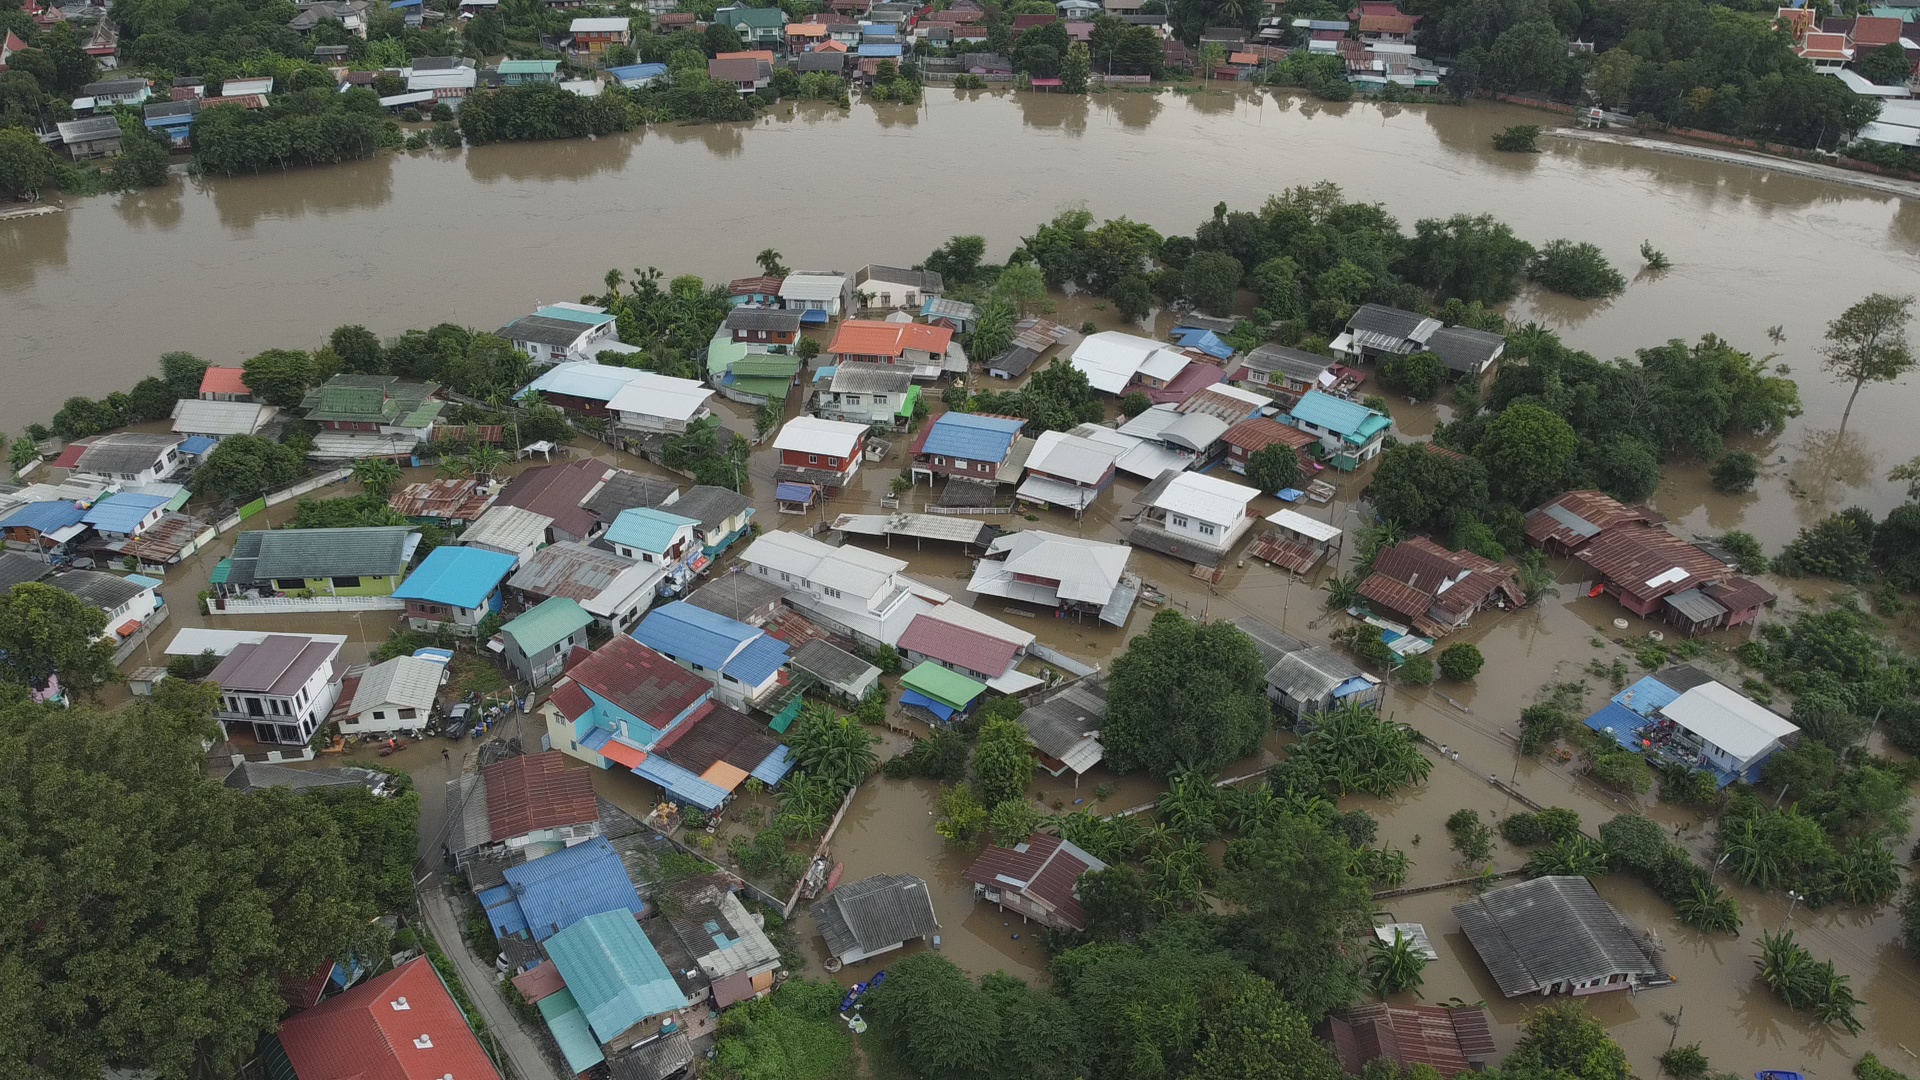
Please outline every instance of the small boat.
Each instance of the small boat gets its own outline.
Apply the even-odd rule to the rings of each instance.
[[[1756,1080],[1804,1080],[1803,1075],[1795,1071],[1775,1070],[1766,1070],[1755,1073]]]
[[[841,879],[844,868],[842,863],[836,862],[833,865],[826,883],[826,891],[830,892],[837,887]]]
[[[803,899],[810,900],[815,898],[827,887],[826,882],[831,865],[823,855],[813,860],[803,880],[800,892]]]

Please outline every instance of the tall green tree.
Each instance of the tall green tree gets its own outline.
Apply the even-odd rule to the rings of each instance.
[[[30,131],[19,128],[0,128],[0,191],[14,198],[27,199],[36,197],[39,190],[54,178],[58,163],[54,156]]]
[[[976,791],[984,805],[995,807],[1007,800],[1023,801],[1035,767],[1031,741],[1017,720],[995,716],[982,725],[973,751],[972,766]]]
[[[352,373],[383,374],[387,372],[384,350],[378,336],[362,325],[339,326],[329,335],[329,344],[341,362],[341,370]]]
[[[954,962],[940,953],[922,952],[888,965],[888,979],[865,999],[877,1035],[892,1044],[916,1073],[931,1080],[966,1080],[986,1074],[994,1061],[999,1040],[999,1024],[994,1005]]]
[[[1234,307],[1234,297],[1242,276],[1242,264],[1228,253],[1217,251],[1203,251],[1196,254],[1189,260],[1181,278],[1183,292],[1200,310],[1220,315],[1231,315]]]
[[[1509,300],[1516,292],[1535,250],[1531,244],[1515,235],[1510,227],[1489,215],[1458,214],[1446,220],[1424,218],[1415,223],[1415,236],[1407,248],[1402,266],[1408,278],[1444,297],[1491,304]]]
[[[1061,69],[1062,91],[1071,94],[1085,94],[1087,90],[1091,69],[1090,51],[1085,43],[1075,42],[1067,50]]]
[[[1301,477],[1301,469],[1297,452],[1291,447],[1281,443],[1273,443],[1257,451],[1248,458],[1246,476],[1259,490],[1271,494],[1297,485]]]
[[[1534,404],[1516,404],[1499,413],[1487,426],[1478,454],[1495,494],[1518,507],[1528,508],[1562,491],[1578,446],[1578,436],[1566,420]]]
[[[164,353],[160,358],[161,378],[165,383],[170,394],[177,399],[197,397],[201,383],[210,364],[190,353],[176,351]]]
[[[305,471],[305,461],[297,450],[261,436],[238,435],[224,438],[191,474],[187,485],[195,492],[221,499],[250,500],[297,480]]]
[[[1307,818],[1284,814],[1252,836],[1229,842],[1224,861],[1219,892],[1237,908],[1231,921],[1230,938],[1252,968],[1269,979],[1312,1021],[1359,998],[1363,985],[1363,951],[1354,940],[1370,932],[1372,904],[1368,884],[1354,869],[1350,846],[1344,837]]]
[[[1186,1080],[1245,1080],[1256,1076],[1276,1080],[1340,1080],[1345,1075],[1325,1043],[1315,1038],[1297,1007],[1268,984],[1252,979],[1205,1022],[1206,1040],[1195,1053],[1193,1068],[1185,1074]]]
[[[1514,1080],[1630,1080],[1632,1073],[1624,1050],[1610,1038],[1605,1028],[1590,1016],[1578,1001],[1565,1000],[1536,1008],[1523,1023],[1524,1034],[1512,1054],[1501,1064],[1501,1074]]]
[[[257,400],[286,409],[298,409],[306,393],[318,381],[318,368],[311,354],[298,350],[269,349],[245,361],[243,365],[245,384]]]
[[[1157,613],[1146,633],[1135,638],[1126,652],[1114,661],[1109,689],[1109,707],[1102,734],[1108,760],[1119,772],[1145,769],[1163,777],[1189,770],[1212,772],[1254,751],[1271,724],[1272,709],[1265,695],[1265,666],[1250,638],[1227,621],[1201,624],[1171,610]]]
[[[114,641],[104,636],[107,616],[103,610],[60,588],[26,581],[0,594],[0,684],[36,689],[44,688],[55,675],[67,692],[86,697],[114,677]]]
[[[782,984],[771,996],[739,1004],[723,1013],[717,1033],[715,1064],[729,1080],[840,1080],[856,1071],[851,1033],[837,1015],[844,990],[836,984],[794,979]]]
[[[1916,360],[1907,338],[1907,328],[1912,318],[1913,296],[1873,293],[1854,304],[1828,325],[1825,344],[1820,348],[1825,369],[1840,381],[1854,384],[1841,420],[1844,427],[1860,390],[1868,383],[1895,382],[1915,367]]]

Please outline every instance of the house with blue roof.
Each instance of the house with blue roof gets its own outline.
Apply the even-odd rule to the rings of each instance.
[[[632,89],[650,85],[653,81],[667,74],[668,66],[663,63],[641,63],[615,67],[607,69],[608,75],[618,82],[623,88]]]
[[[1649,674],[1613,696],[1605,706],[1585,719],[1588,727],[1617,742],[1623,748],[1646,755],[1656,764],[1677,763],[1713,774],[1719,788],[1740,780],[1756,783],[1765,762],[1776,752],[1800,741],[1799,727],[1692,665],[1680,665]]]
[[[430,630],[443,623],[451,626],[455,634],[473,636],[485,616],[503,607],[501,584],[517,563],[516,555],[473,547],[442,546],[434,549],[391,595],[406,602],[406,615],[413,630]]]
[[[1387,415],[1356,402],[1336,397],[1317,390],[1310,390],[1301,396],[1283,421],[1317,437],[1328,456],[1328,462],[1341,471],[1351,471],[1380,453],[1384,439],[1392,428],[1392,421]]]
[[[655,508],[633,507],[621,511],[602,538],[620,556],[660,568],[664,576],[664,591],[678,592],[695,574],[694,563],[705,553],[697,535],[701,522],[697,519]]]
[[[611,1051],[634,1045],[657,1034],[668,1015],[705,1000],[704,987],[696,1000],[690,1000],[662,959],[657,948],[629,913],[616,910],[591,915],[548,939],[545,950],[567,988],[541,1000],[539,1006],[571,1069],[581,1073],[604,1060]]]
[[[647,373],[639,369],[604,365],[591,361],[568,360],[546,369],[516,395],[517,400],[537,394],[543,402],[563,410],[593,417],[609,418],[612,414],[608,403],[637,378]]]
[[[1013,483],[1017,480],[1033,447],[1033,441],[1020,436],[1026,422],[1023,418],[948,411],[923,428],[912,447],[912,473],[915,480],[924,473],[931,484],[937,477],[958,477],[980,481]]]
[[[1182,347],[1197,350],[1217,359],[1230,359],[1236,350],[1211,330],[1185,327],[1177,327],[1171,334],[1172,339]]]
[[[589,840],[505,869],[505,883],[476,894],[494,927],[496,936],[543,942],[591,915],[620,910],[635,916],[645,913],[647,906],[637,891],[619,855],[603,836]]]
[[[758,628],[684,601],[676,601],[652,610],[630,633],[634,639],[712,683],[719,698],[737,709],[761,703],[780,688],[789,653],[789,645]]]
[[[0,532],[9,548],[26,550],[43,554],[62,550],[84,535],[89,528],[84,522],[86,511],[80,504],[69,500],[32,502],[17,507],[0,519]]]
[[[81,520],[104,536],[111,538],[126,538],[136,536],[157,522],[168,510],[169,496],[120,492],[103,498],[84,511]]]
[[[857,48],[859,57],[863,59],[900,59],[904,54],[904,46],[894,42],[897,36],[888,29],[876,29],[872,34],[883,40],[872,42],[863,41]],[[870,35],[863,33],[863,37]]]

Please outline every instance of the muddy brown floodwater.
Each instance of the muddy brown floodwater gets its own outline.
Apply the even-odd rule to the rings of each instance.
[[[1675,267],[1597,306],[1524,294],[1510,314],[1554,325],[1574,344],[1605,356],[1709,331],[1791,366],[1808,411],[1778,436],[1745,442],[1769,464],[1753,494],[1718,496],[1695,464],[1669,466],[1654,501],[1682,530],[1706,536],[1741,527],[1776,547],[1816,515],[1853,503],[1884,511],[1902,497],[1883,474],[1920,449],[1907,422],[1920,395],[1911,384],[1864,394],[1844,435],[1837,431],[1845,391],[1819,374],[1814,349],[1824,323],[1868,290],[1911,290],[1920,261],[1920,205],[1758,167],[1724,165],[1616,146],[1549,140],[1543,155],[1493,154],[1491,132],[1543,116],[1507,107],[1332,106],[1261,93],[1074,97],[935,91],[922,109],[781,107],[757,124],[659,129],[595,141],[501,146],[171,187],[122,199],[83,199],[63,214],[0,223],[0,309],[10,315],[0,427],[44,419],[65,396],[126,388],[172,348],[231,364],[270,346],[315,346],[335,324],[361,322],[384,334],[448,320],[490,329],[541,303],[596,289],[607,266],[735,277],[768,245],[797,267],[914,261],[954,232],[980,232],[998,258],[1037,222],[1073,203],[1187,232],[1218,202],[1249,207],[1289,185],[1334,179],[1355,199],[1383,201],[1400,219],[1489,211],[1535,241],[1564,236],[1597,242],[1624,268],[1650,238]],[[1680,1014],[1679,1041],[1701,1041],[1719,1069],[1789,1068],[1833,1079],[1868,1049],[1907,1069],[1920,1042],[1920,969],[1896,947],[1893,914],[1795,910],[1791,920],[1817,957],[1833,959],[1865,1003],[1861,1036],[1834,1036],[1780,1007],[1753,979],[1751,938],[1788,920],[1787,899],[1732,887],[1747,916],[1743,938],[1703,939],[1678,926],[1669,907],[1637,883],[1610,877],[1601,887],[1635,925],[1657,933],[1681,982],[1660,992],[1588,999],[1647,1076],[1674,1033],[1660,1014]],[[1577,564],[1559,564],[1559,593],[1522,612],[1485,614],[1458,638],[1479,643],[1489,663],[1474,687],[1393,688],[1385,708],[1455,751],[1422,786],[1387,800],[1344,800],[1381,818],[1381,839],[1409,851],[1412,885],[1460,876],[1440,822],[1461,806],[1498,816],[1518,808],[1486,778],[1499,775],[1535,801],[1576,809],[1591,830],[1624,806],[1552,760],[1517,759],[1510,732],[1540,685],[1622,657],[1650,625],[1611,626],[1619,607],[1588,598]],[[968,855],[946,848],[931,829],[932,786],[873,779],[862,790],[833,846],[849,877],[909,870],[933,883],[945,950],[968,970],[1045,978],[1039,936],[973,899],[959,875]],[[1334,628],[1316,583],[1240,561],[1212,588],[1167,557],[1140,551],[1131,566],[1193,617],[1256,616],[1312,639]],[[1443,956],[1426,971],[1426,1000],[1489,998],[1509,1046],[1525,1004],[1501,1001],[1447,911],[1461,896],[1444,890],[1391,901],[1396,917],[1427,923]],[[1031,793],[1043,803],[1110,811],[1153,800],[1158,784],[1095,770],[1078,788],[1041,776]],[[1053,647],[1104,666],[1152,614],[1140,609],[1124,631],[1039,617],[1022,622]],[[430,744],[399,759],[423,780],[423,855],[433,852],[444,817],[437,788],[452,769]],[[1110,540],[1139,483],[1125,480],[1082,521],[1047,513],[1034,527]],[[893,547],[919,577],[964,601],[965,558],[934,545]],[[224,543],[173,572],[163,590],[178,626],[207,624],[193,603]],[[395,623],[372,613],[273,624],[350,636],[349,659],[362,659]],[[905,456],[900,446],[830,510],[873,511]],[[772,460],[763,449],[751,460],[752,493],[767,528],[799,524],[773,512]],[[1687,812],[1650,803],[1639,808],[1703,853],[1712,839]],[[601,793],[642,813],[658,794],[629,774],[601,775]],[[1351,529],[1365,475],[1339,478],[1339,499],[1309,512]],[[1402,434],[1426,436],[1445,410],[1393,402]],[[1061,320],[1122,327],[1102,304],[1062,298]],[[1704,663],[1726,674],[1738,633],[1718,635]],[[1278,735],[1236,771],[1258,770],[1282,753]],[[1776,583],[1790,611],[1808,583]],[[803,916],[797,929],[817,964],[819,944]],[[723,405],[737,430],[752,431],[751,415]],[[592,450],[607,461],[658,472],[621,454]],[[1516,867],[1524,856],[1503,846],[1495,866]]]

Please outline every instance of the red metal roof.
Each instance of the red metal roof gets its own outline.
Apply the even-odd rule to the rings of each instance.
[[[1775,595],[1763,585],[1745,578],[1734,577],[1723,582],[1708,586],[1705,591],[1708,596],[1735,614],[1759,607],[1775,599]]]
[[[557,966],[551,962],[545,962],[513,978],[513,985],[530,1005],[535,1003],[567,987],[558,970]]]
[[[296,1073],[302,1077],[362,1080],[437,1080],[450,1075],[462,1080],[500,1080],[498,1074],[428,959],[422,956],[282,1022],[277,1037]]]
[[[897,643],[900,650],[913,652],[995,678],[1004,673],[1012,664],[1018,652],[1015,644],[969,628],[942,621],[924,613],[915,617]]]
[[[90,441],[69,444],[51,464],[52,468],[73,468],[82,454],[91,446]]]
[[[1222,441],[1231,446],[1240,448],[1250,455],[1275,443],[1286,445],[1297,451],[1318,443],[1318,439],[1311,434],[1269,418],[1259,417],[1241,422],[1228,430],[1222,437]]]
[[[712,690],[710,683],[625,634],[616,636],[568,673],[579,687],[598,695],[640,721],[660,730]]]
[[[1576,553],[1576,557],[1587,564],[1622,593],[1642,604],[1666,595],[1730,578],[1732,570],[1706,551],[1673,535],[1663,527],[1635,524],[1605,530]]]
[[[1630,523],[1657,523],[1665,519],[1643,506],[1629,507],[1599,491],[1584,490],[1568,492],[1534,509],[1525,517],[1525,530],[1528,540],[1536,545],[1556,544],[1570,551],[1579,549],[1600,532]],[[1591,528],[1576,529],[1559,519],[1570,515]],[[1549,509],[1558,509],[1559,517],[1551,513]]]
[[[1164,388],[1146,388],[1147,395],[1153,404],[1182,403],[1200,391],[1224,380],[1226,374],[1224,368],[1212,360],[1194,352],[1186,352],[1191,362],[1170,380]]]
[[[1402,1006],[1371,1002],[1329,1019],[1330,1035],[1344,1070],[1358,1076],[1369,1061],[1385,1057],[1404,1068],[1418,1064],[1432,1065],[1443,1077],[1453,1077],[1491,1059],[1496,1050],[1484,1007],[1447,1008],[1434,1006]]]
[[[963,872],[965,880],[995,889],[1019,892],[1053,910],[1061,926],[1079,930],[1085,927],[1085,914],[1074,893],[1077,882],[1092,866],[1084,852],[1050,834],[1036,832],[1017,848],[990,846]]]
[[[572,766],[558,749],[499,761],[483,770],[491,838],[498,842],[542,829],[582,824],[598,820],[599,815],[589,768]]]
[[[589,458],[558,465],[540,466],[526,470],[507,485],[497,501],[498,505],[520,507],[553,519],[556,528],[576,537],[587,538],[599,524],[598,519],[581,506],[612,470],[603,462]]]
[[[594,704],[591,699],[575,682],[569,681],[552,692],[548,700],[550,704],[570,720],[576,720],[591,710]],[[586,651],[582,649],[575,649],[576,653]]]
[[[244,372],[243,368],[210,366],[205,371],[200,387],[201,394],[216,393],[246,395],[252,393],[244,381]]]
[[[881,321],[852,319],[842,322],[827,352],[855,356],[882,356],[899,357],[909,348],[943,356],[954,334],[950,328],[914,323],[894,323]]]
[[[1358,21],[1357,31],[1365,33],[1410,34],[1418,27],[1420,17],[1395,13],[1393,14],[1362,14]]]

